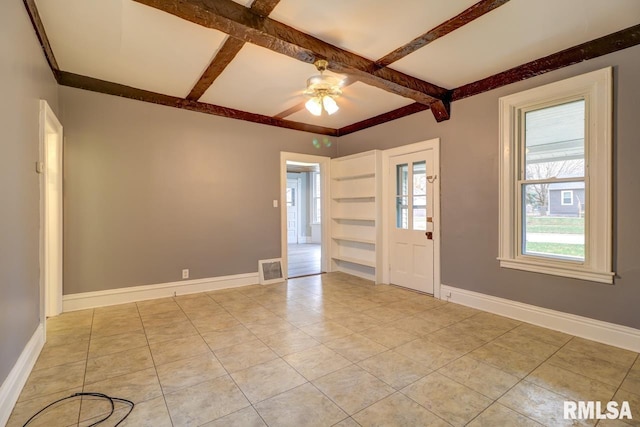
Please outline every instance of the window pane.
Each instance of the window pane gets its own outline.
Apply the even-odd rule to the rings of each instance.
[[[320,189],[321,189],[320,185],[321,180],[320,179],[320,174],[316,172],[315,174],[314,172],[314,196],[316,197],[320,197]]]
[[[295,189],[293,188],[287,188],[286,191],[286,200],[287,206],[295,206]]]
[[[523,184],[523,216],[522,239],[522,254],[566,258],[584,262],[585,256],[585,194],[583,181],[548,184]],[[573,195],[573,204],[564,206],[562,194],[568,187]],[[539,201],[543,195],[545,199],[544,204]]]
[[[313,219],[315,223],[321,223],[321,199],[319,198],[315,198],[314,201],[314,208],[315,216]]]
[[[525,117],[525,179],[530,180],[552,178],[561,178],[584,177],[585,100],[577,101],[526,112]]]
[[[427,210],[426,208],[427,200],[426,162],[422,161],[413,164],[413,230],[426,230],[427,220],[426,222]]]
[[[408,197],[404,196],[399,196],[401,197],[396,197],[396,227],[402,229],[408,229],[409,225],[408,210]]]
[[[397,187],[396,191],[397,195],[396,200],[396,224],[397,228],[408,229],[409,220],[408,213],[408,194],[409,190],[408,173],[408,164],[401,164],[396,166],[396,177]]]
[[[397,186],[396,195],[399,196],[408,195],[409,184],[408,181],[408,164],[402,164],[397,166],[397,171],[396,169],[397,178],[396,183],[397,181]]]

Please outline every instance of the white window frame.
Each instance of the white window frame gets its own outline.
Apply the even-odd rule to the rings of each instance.
[[[321,196],[315,194],[317,193],[321,194],[322,186],[320,174],[319,172],[313,172],[310,174],[311,182],[311,186],[310,208],[311,213],[310,218],[311,219],[310,224],[313,225],[320,224],[322,219],[317,217],[317,213],[316,208],[317,204],[321,203]],[[320,181],[320,192],[317,191],[316,179]]]
[[[609,284],[613,284],[612,259],[612,67],[602,69],[500,98],[499,103],[500,140],[499,245],[499,262],[502,267],[573,278]],[[523,110],[574,100],[578,98],[585,98],[585,193],[587,201],[585,208],[587,212],[585,226],[585,260],[582,262],[522,254],[521,245],[522,220],[517,186],[520,148],[520,115]]]
[[[562,190],[560,195],[561,203],[562,206],[571,206],[574,204],[573,197],[573,190]],[[571,202],[565,203],[565,194],[568,194]]]

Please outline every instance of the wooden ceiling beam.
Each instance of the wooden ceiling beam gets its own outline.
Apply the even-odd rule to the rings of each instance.
[[[36,5],[34,0],[24,0],[23,2],[25,6],[43,51],[46,59],[57,81],[58,79],[58,73],[60,69],[58,65],[49,41]]]
[[[446,99],[449,94],[448,90],[389,68],[380,68],[374,62],[335,46],[267,17],[260,16],[249,9],[231,0],[183,0],[179,2],[171,0],[134,0],[140,3],[169,13],[194,23],[221,31],[235,38],[254,44],[311,64],[318,58],[326,59],[329,63],[329,69],[335,72],[348,74],[369,85],[409,98],[426,105]]]
[[[507,85],[584,61],[638,45],[640,45],[640,24],[611,34],[527,63],[470,84],[464,85],[452,91],[452,102],[456,101]],[[404,117],[425,110],[421,104],[415,103],[339,129],[337,134],[341,136]]]
[[[421,48],[465,25],[508,2],[510,0],[481,0],[461,13],[437,26],[426,33],[419,36],[410,42],[398,48],[376,61],[379,67],[385,67],[399,60]]]
[[[379,115],[338,129],[338,136],[343,136],[381,124],[391,121],[419,112],[429,109],[431,107],[418,103],[413,103]]]
[[[233,37],[227,37],[223,44],[216,54],[211,62],[191,91],[186,98],[195,101],[199,100],[217,78],[226,68],[240,51],[245,42]],[[255,13],[261,16],[268,16],[280,0],[254,0],[250,8]]]
[[[139,89],[115,83],[63,71],[59,71],[59,83],[62,85],[136,100],[208,114],[262,124],[331,136],[337,136],[337,130],[335,129],[275,118],[234,109],[190,100]]]
[[[467,84],[452,90],[452,101],[456,101],[519,81],[524,80],[571,65],[634,46],[640,44],[640,24],[623,30],[601,37],[524,64],[475,82]]]
[[[274,9],[281,0],[254,0],[250,8],[251,10],[261,16],[265,17],[269,15]]]
[[[228,37],[220,48],[207,68],[187,96],[186,99],[194,101],[199,100],[202,96],[219,76],[226,68],[240,51],[245,44],[243,41],[230,37]]]

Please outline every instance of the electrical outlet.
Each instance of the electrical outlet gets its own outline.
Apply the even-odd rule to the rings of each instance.
[[[182,279],[188,279],[189,277],[189,269],[183,269],[182,272]]]

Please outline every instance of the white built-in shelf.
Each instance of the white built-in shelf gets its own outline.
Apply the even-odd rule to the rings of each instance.
[[[381,198],[381,156],[379,151],[374,150],[331,160],[331,215],[332,219],[330,253],[332,271],[341,271],[378,282],[382,280],[382,270],[378,267],[382,264],[381,237],[381,226],[380,221],[382,217]]]
[[[354,237],[340,236],[333,236],[332,238],[336,240],[361,243],[375,245],[375,240],[371,239],[367,239]]]
[[[338,221],[356,221],[371,222],[375,222],[375,218],[371,217],[334,217],[331,219]]]
[[[375,267],[376,266],[374,261],[371,261],[341,256],[334,256],[332,257],[334,260],[348,262],[354,264],[362,265],[370,267]]]
[[[362,173],[364,174],[345,175],[336,177],[332,177],[332,179],[338,181],[349,180],[367,178],[371,178],[375,177],[375,173]]]
[[[375,201],[375,195],[364,195],[360,196],[349,196],[335,197],[332,199],[339,202],[344,201]]]

